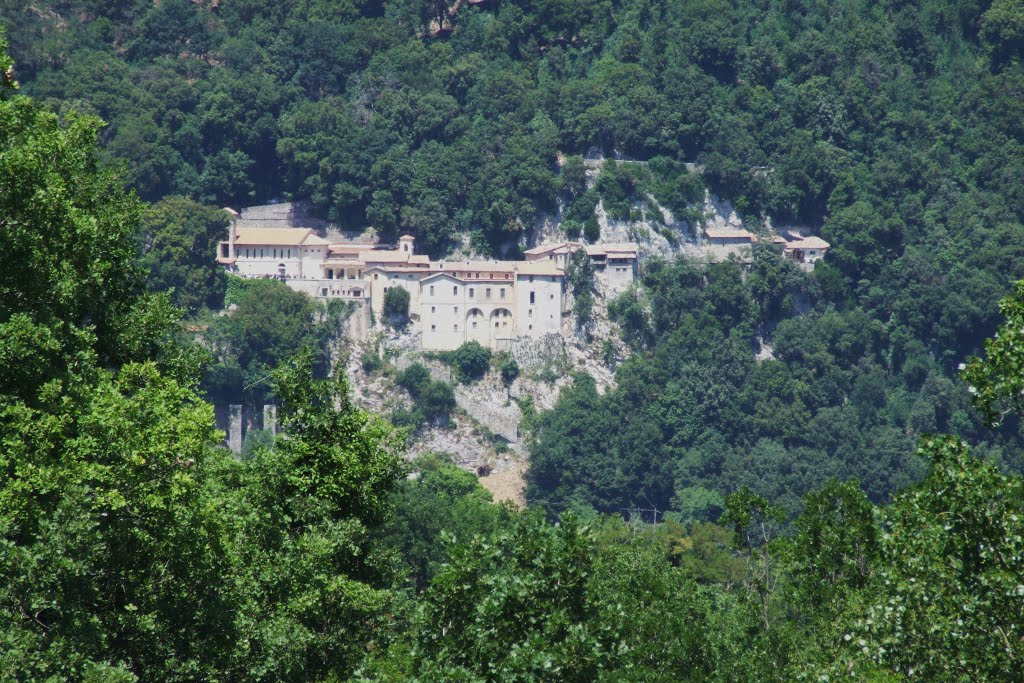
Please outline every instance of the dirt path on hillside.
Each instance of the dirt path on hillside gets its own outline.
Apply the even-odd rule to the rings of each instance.
[[[524,476],[526,468],[526,462],[517,462],[512,468],[485,476],[479,478],[481,485],[491,492],[496,502],[510,501],[519,508],[524,508],[526,504],[525,497],[525,485]]]

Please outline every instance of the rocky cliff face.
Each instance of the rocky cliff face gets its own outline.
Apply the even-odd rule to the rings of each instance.
[[[522,479],[529,457],[528,435],[523,426],[522,404],[529,404],[536,412],[553,408],[562,388],[571,382],[574,373],[582,371],[594,377],[601,392],[614,383],[614,365],[626,356],[616,328],[607,318],[607,302],[598,291],[592,320],[581,328],[574,316],[568,315],[563,322],[563,332],[536,339],[524,338],[513,342],[510,353],[520,367],[520,376],[507,386],[494,368],[480,380],[470,384],[455,384],[449,367],[435,356],[420,351],[420,332],[414,324],[401,333],[379,325],[348,348],[344,362],[354,401],[372,411],[388,416],[400,407],[411,408],[411,401],[406,391],[395,384],[395,374],[416,362],[428,367],[433,379],[452,383],[458,408],[446,424],[424,426],[411,435],[407,453],[410,458],[428,452],[450,453],[457,464],[480,475],[485,486],[492,487],[496,497],[521,501]],[[370,373],[364,370],[363,361],[367,354],[376,354],[384,360],[384,368]]]

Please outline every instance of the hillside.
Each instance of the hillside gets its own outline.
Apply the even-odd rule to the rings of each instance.
[[[37,0],[0,3],[0,400],[0,681],[106,681],[583,683],[860,681],[1017,683],[1024,668],[1024,7],[1021,0],[669,0]],[[230,221],[221,206],[279,205],[277,200],[307,200],[318,228],[393,241],[406,232],[434,258],[517,257],[540,240],[639,241],[642,259],[636,284],[614,298],[593,291],[586,249],[566,279],[559,344],[497,353],[475,342],[438,353],[418,349],[407,293],[389,297],[401,314],[355,316],[355,302],[297,293],[276,278],[229,276],[211,258]],[[823,260],[795,265],[770,238],[751,243],[749,257],[706,259],[698,234],[724,224],[757,230],[800,229],[832,244]],[[278,431],[254,432],[237,454],[223,447],[213,404],[277,405]]]

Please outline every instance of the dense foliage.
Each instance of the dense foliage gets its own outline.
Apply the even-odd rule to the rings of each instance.
[[[96,120],[73,117],[65,122],[2,83],[0,87],[0,210],[5,248],[12,257],[0,276],[0,679],[71,681],[306,680],[351,672],[384,617],[396,574],[393,560],[368,533],[386,518],[392,492],[403,471],[391,428],[349,404],[343,382],[314,380],[310,353],[282,365],[273,377],[287,436],[242,463],[218,446],[212,407],[198,395],[198,359],[174,342],[177,315],[164,297],[147,294],[142,270],[135,266],[142,207],[95,158]]]
[[[1021,102],[1024,10],[1019,1],[886,3],[564,0],[472,3],[355,0],[351,2],[0,0],[27,91],[55,101],[60,117],[13,91],[0,44],[0,219],[5,259],[0,275],[0,678],[5,680],[220,681],[395,680],[430,681],[1017,681],[1024,664],[1024,496],[1020,466],[1023,286],[1002,305],[1006,323],[958,385],[954,369],[998,324],[995,301],[1024,269],[1024,164]],[[395,432],[353,406],[342,381],[321,379],[339,316],[271,281],[227,286],[236,313],[188,327],[217,358],[210,374],[234,390],[272,390],[280,402],[283,434],[236,460],[219,447],[195,352],[182,344],[170,298],[146,290],[174,286],[173,300],[190,309],[216,304],[222,284],[198,254],[216,238],[221,217],[190,202],[236,203],[295,191],[338,221],[413,232],[435,251],[462,230],[491,246],[518,240],[537,212],[564,201],[565,231],[597,238],[596,203],[625,218],[648,191],[681,216],[692,209],[706,182],[745,212],[818,223],[835,249],[808,275],[759,247],[745,279],[738,264],[654,263],[612,310],[634,352],[605,396],[582,374],[550,413],[537,415],[530,496],[547,515],[492,506],[474,478],[439,457],[424,458],[405,479]],[[588,191],[579,158],[555,166],[556,151],[583,152],[592,145],[650,159],[650,165],[610,165]],[[106,156],[128,159],[128,182],[148,199],[180,194],[146,210],[101,163],[93,143],[102,135]],[[411,393],[435,386],[418,369],[402,379]],[[140,247],[150,255],[150,281],[137,263]],[[684,159],[703,163],[702,178],[680,167]],[[106,116],[107,129],[72,109]]]
[[[166,291],[170,293],[172,302],[192,315],[205,308],[216,310],[223,308],[227,278],[224,270],[211,257],[216,253],[218,241],[227,238],[228,215],[223,211],[209,208],[183,197],[167,197],[144,210],[139,234],[142,254],[141,264],[148,272],[147,286],[152,291]]]
[[[443,381],[432,379],[429,370],[420,363],[414,363],[398,373],[395,384],[407,391],[413,402],[412,410],[400,410],[392,417],[395,423],[401,425],[418,426],[424,423],[434,424],[446,420],[456,406],[454,393],[450,385]]]
[[[292,289],[275,279],[249,280],[231,277],[233,308],[230,315],[205,316],[199,324],[191,326],[200,342],[212,355],[212,362],[207,366],[203,387],[210,399],[219,403],[247,403],[258,406],[269,393],[271,372],[301,349],[308,348],[314,351],[314,365],[317,375],[321,377],[329,373],[331,345],[341,334],[342,324],[350,312],[348,303],[334,299],[326,305]]]
[[[678,172],[678,160],[702,162],[706,181],[745,212],[826,225],[839,265],[852,282],[883,277],[920,292],[924,311],[905,310],[908,324],[929,325],[947,315],[977,316],[973,293],[991,295],[994,283],[975,277],[976,266],[1020,239],[1024,170],[1020,134],[1020,7],[1015,0],[958,3],[945,0],[844,4],[841,12],[820,0],[658,3],[647,0],[551,0],[471,4],[444,1],[308,0],[301,3],[67,0],[28,4],[4,0],[0,15],[9,26],[20,77],[31,94],[105,117],[108,153],[129,161],[129,179],[146,199],[181,193],[205,202],[245,204],[290,193],[311,198],[328,216],[351,226],[369,222],[391,233],[412,230],[429,249],[438,249],[458,231],[475,231],[495,245],[520,236],[539,208],[550,208],[557,195],[581,208],[571,216],[576,231],[591,217],[596,197],[580,190],[576,165],[556,171],[555,152],[583,153],[593,146],[659,162],[650,185],[667,206],[686,211],[695,195],[692,179]],[[626,215],[637,179],[614,172],[599,185],[613,215]],[[937,273],[963,285],[953,302],[932,294]],[[876,304],[892,308],[897,290],[885,287]]]
[[[610,513],[632,508],[676,510],[688,519],[713,520],[722,512],[724,495],[746,485],[792,514],[799,510],[803,496],[833,478],[856,478],[876,504],[922,476],[921,464],[911,454],[918,434],[952,431],[979,444],[980,450],[1019,472],[1024,462],[1019,420],[1011,419],[1000,431],[990,433],[971,403],[970,393],[918,343],[904,335],[899,327],[882,324],[852,302],[836,308],[823,292],[833,272],[827,265],[805,275],[766,248],[756,250],[750,273],[744,280],[739,264],[651,263],[644,273],[642,290],[628,291],[610,307],[636,353],[617,370],[617,387],[600,396],[590,378],[580,377],[561,396],[554,410],[537,418],[531,454],[529,499],[539,502],[578,501]],[[773,325],[777,315],[799,307],[808,312]],[[751,351],[762,344],[760,358]]]

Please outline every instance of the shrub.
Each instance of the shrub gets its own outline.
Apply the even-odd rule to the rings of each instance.
[[[467,383],[478,380],[485,375],[490,365],[491,357],[491,351],[475,341],[465,343],[449,355],[449,360],[455,371],[460,382]]]
[[[401,287],[394,286],[389,288],[384,294],[383,313],[385,320],[393,324],[398,323],[404,323],[408,318],[410,299],[410,295],[408,291]]]
[[[506,386],[510,386],[518,377],[520,373],[520,369],[517,362],[511,355],[505,355],[502,359],[498,367],[503,382]]]
[[[431,382],[431,377],[428,369],[420,363],[416,363],[411,365],[401,372],[397,378],[396,383],[401,387],[407,390],[411,396],[415,399],[419,398]]]
[[[383,360],[374,350],[363,355],[361,363],[363,371],[367,374],[371,374],[380,369],[383,365]]]
[[[591,217],[585,221],[583,229],[584,235],[589,242],[596,242],[600,237],[600,225],[595,217]]]
[[[449,416],[456,406],[456,402],[453,390],[449,384],[439,381],[430,381],[423,389],[417,401],[417,407],[421,412],[424,418],[429,421],[435,421],[439,418]]]

